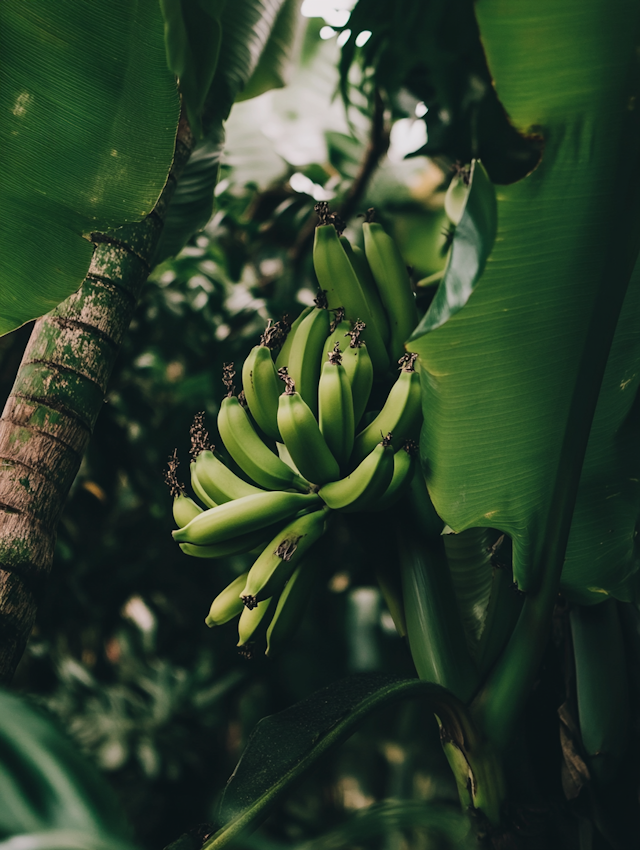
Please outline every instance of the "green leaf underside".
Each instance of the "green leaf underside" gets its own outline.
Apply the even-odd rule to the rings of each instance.
[[[222,31],[219,19],[223,4],[214,0],[191,3],[184,3],[179,0],[159,0],[165,22],[165,41],[167,61],[168,66],[179,79],[181,93],[191,128],[198,139],[202,136],[201,114],[205,99],[210,88],[218,61]]]
[[[244,753],[228,783],[221,802],[218,820],[221,826],[217,833],[205,844],[203,850],[222,847],[243,831],[255,828],[265,817],[280,795],[331,747],[347,738],[370,712],[381,706],[399,699],[423,696],[429,698],[444,723],[449,720],[450,709],[458,704],[449,692],[437,685],[417,680],[408,680],[385,674],[374,673],[359,675],[331,684],[283,712],[263,719],[252,733]]]
[[[213,209],[213,194],[218,177],[220,159],[224,144],[224,125],[234,102],[252,76],[265,49],[284,0],[227,0],[221,16],[222,37],[216,70],[205,101],[201,118],[204,137],[195,148],[184,170],[170,205],[155,260],[156,264],[178,253],[193,234],[204,227],[211,217]]]
[[[284,0],[269,37],[251,77],[236,100],[238,102],[250,99],[270,90],[283,87],[287,84],[291,65],[292,54],[296,41],[296,35],[300,18],[299,13],[302,0]]]
[[[632,54],[637,7],[625,2],[614,16],[603,16],[601,2],[555,4],[549,0],[518,14],[502,0],[487,0],[477,8],[490,66],[501,98],[517,128],[541,127],[546,142],[540,167],[520,183],[498,189],[498,235],[484,274],[465,307],[442,327],[410,343],[423,362],[425,423],[421,450],[432,498],[440,515],[456,531],[488,525],[512,535],[514,547],[514,577],[523,590],[535,589],[539,577],[532,566],[538,562],[572,394],[578,375],[586,329],[598,288],[609,285],[606,274],[616,236],[611,226],[623,188],[611,181],[611,164],[622,145],[629,93],[625,85]],[[589,586],[616,589],[635,566],[629,547],[630,520],[638,514],[628,469],[623,483],[606,468],[622,442],[614,431],[627,414],[635,385],[621,386],[634,372],[638,325],[635,334],[625,322],[625,341],[609,370],[604,397],[615,411],[599,410],[589,451],[578,514],[581,519],[572,536],[564,588],[569,594],[589,595],[581,574],[587,558],[590,564]],[[606,541],[621,534],[623,562],[598,557],[586,539],[586,532],[601,539],[606,524]],[[625,510],[607,511],[605,499],[623,485]],[[633,290],[626,301],[633,316]],[[621,256],[631,248],[620,245]]]
[[[77,0],[34,0],[28,4],[6,3],[0,4],[0,146],[3,150],[0,177],[0,242],[3,246],[0,269],[0,334],[46,312],[78,288],[87,271],[93,246],[81,236],[141,219],[152,210],[165,183],[172,160],[179,107],[175,81],[166,66],[161,17],[156,0],[121,0],[92,8],[90,16]]]
[[[128,844],[129,834],[116,800],[106,782],[70,741],[60,733],[49,719],[16,695],[0,690],[0,841],[20,835],[27,847],[100,847]],[[62,830],[71,833],[69,844],[55,843],[63,837],[63,833],[50,833],[48,838],[24,833],[41,833]]]
[[[480,161],[473,161],[471,169],[471,184],[464,212],[455,230],[449,258],[442,281],[428,310],[410,339],[415,339],[441,326],[465,305],[481,277],[494,244],[497,227],[497,211],[495,189]]]

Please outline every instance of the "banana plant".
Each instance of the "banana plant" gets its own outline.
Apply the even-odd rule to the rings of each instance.
[[[290,0],[184,3],[149,0],[104,5],[93,18],[78,0],[67,0],[53,9],[46,1],[27,5],[12,0],[0,9],[3,49],[0,71],[3,200],[0,317],[2,334],[51,310],[36,322],[0,423],[0,618],[5,638],[0,649],[0,680],[10,680],[34,621],[38,597],[50,570],[61,507],[77,472],[105,396],[109,376],[145,280],[159,256],[174,253],[210,218],[227,116],[236,97],[284,84],[297,3]]]
[[[527,807],[518,795],[513,750],[524,739],[523,712],[540,668],[560,592],[569,605],[576,727],[572,764],[581,776],[566,795],[590,794],[591,818],[609,847],[634,847],[637,834],[637,803],[628,802],[630,685],[627,660],[637,653],[636,527],[639,507],[636,397],[640,373],[637,323],[640,271],[636,264],[640,241],[636,45],[640,13],[633,0],[540,2],[528,9],[501,0],[481,0],[476,15],[482,47],[470,51],[493,83],[489,109],[508,116],[509,155],[523,166],[508,184],[486,132],[486,113],[436,75],[443,97],[472,104],[466,150],[486,161],[474,163],[439,291],[405,345],[420,356],[424,423],[420,451],[429,493],[412,491],[398,555],[407,635],[419,678],[405,681],[373,676],[347,680],[260,724],[224,794],[215,831],[204,847],[219,849],[259,823],[298,777],[377,706],[403,697],[421,697],[440,722],[442,745],[456,780],[463,809],[475,812],[476,833],[496,848],[516,839],[513,807]],[[10,222],[7,280],[6,328],[26,321],[82,286],[36,325],[1,424],[0,541],[3,676],[9,679],[23,648],[50,561],[57,518],[97,416],[115,354],[147,272],[157,259],[173,254],[210,214],[225,119],[240,91],[258,92],[280,80],[282,33],[291,33],[295,3],[193,3],[137,3],[129,15],[105,12],[104,27],[87,29],[75,0],[66,0],[63,32],[45,26],[47,3],[33,19],[19,4],[7,3],[0,12],[6,43],[15,44],[2,131],[8,143]],[[79,84],[62,107],[80,128],[77,180],[91,191],[76,198],[50,163],[42,185],[23,179],[42,159],[42,107],[57,96],[31,45],[50,31],[73,57],[91,44],[87,61],[77,63]],[[117,207],[111,190],[146,161],[146,135],[132,132],[133,148],[119,149],[121,128],[111,117],[136,108],[126,84],[134,70],[157,88],[152,124],[159,127],[151,168]],[[23,244],[35,227],[52,238],[50,292],[31,294],[33,258]],[[112,57],[113,86],[100,102],[110,120],[92,125],[95,104],[83,99],[97,55],[104,64]],[[487,528],[509,537],[518,602],[491,558],[500,558]],[[155,57],[140,71],[131,56],[114,47],[139,42]],[[24,127],[39,138],[40,148],[15,141]],[[432,22],[444,17],[442,1],[424,5]],[[398,4],[411,9],[404,26],[421,22],[419,4]],[[57,166],[72,154],[65,132],[63,150],[50,156]],[[170,71],[179,76],[183,116],[178,124],[178,101]],[[450,821],[448,834],[465,840],[458,821]],[[443,522],[458,540],[441,539]],[[370,40],[380,52],[385,39]]]

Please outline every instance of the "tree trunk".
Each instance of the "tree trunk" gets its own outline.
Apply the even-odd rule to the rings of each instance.
[[[193,143],[187,121],[180,119],[173,165],[166,186],[153,212],[142,221],[105,234],[91,234],[95,249],[89,271],[80,289],[50,313],[36,322],[0,422],[0,681],[10,681],[23,652],[35,618],[38,600],[43,592],[52,563],[58,521],[99,414],[118,351],[149,271],[177,179],[189,156]]]

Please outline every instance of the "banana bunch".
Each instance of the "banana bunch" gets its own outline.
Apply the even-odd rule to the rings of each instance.
[[[225,364],[222,376],[227,392],[219,407],[217,427],[228,458],[218,453],[209,441],[202,414],[196,416],[191,432],[191,489],[203,507],[188,496],[177,480],[177,454],[171,456],[167,478],[174,498],[173,513],[178,528],[172,533],[183,552],[195,557],[213,558],[256,551],[255,563],[214,598],[206,623],[214,627],[238,617],[239,647],[247,655],[256,640],[266,640],[267,656],[285,646],[297,628],[321,566],[318,547],[337,512],[385,511],[407,490],[415,471],[416,442],[422,420],[420,383],[415,354],[404,353],[404,341],[419,321],[407,270],[394,242],[377,223],[367,221],[364,226],[364,253],[341,236],[341,222],[319,203],[313,260],[321,290],[313,305],[305,309],[293,323],[271,321],[242,366],[242,391],[236,395],[234,364]],[[398,362],[399,374],[391,373],[390,362]]]

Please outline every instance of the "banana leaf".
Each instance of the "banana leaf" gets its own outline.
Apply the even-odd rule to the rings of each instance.
[[[606,361],[611,334],[638,249],[637,204],[638,177],[635,172],[622,180],[610,166],[637,146],[635,119],[629,119],[630,70],[634,62],[632,33],[639,14],[635,3],[619,2],[615,14],[604,14],[600,0],[577,4],[545,2],[526,12],[500,0],[488,0],[477,7],[481,31],[497,90],[515,125],[523,131],[540,128],[546,142],[540,166],[524,180],[498,189],[498,230],[495,247],[481,279],[463,309],[438,328],[412,341],[409,347],[420,354],[423,370],[425,423],[421,448],[433,501],[440,515],[456,531],[490,525],[513,537],[514,576],[521,590],[534,591],[541,581],[548,533],[563,509],[557,496],[580,471],[566,466],[570,448],[588,439],[595,394]],[[563,588],[570,597],[592,602],[610,592],[629,598],[629,577],[637,568],[633,536],[639,506],[636,461],[631,449],[632,407],[635,398],[639,326],[635,277],[624,307],[593,428],[569,548]]]
[[[82,236],[141,219],[152,210],[165,183],[172,160],[179,107],[175,81],[166,66],[161,17],[156,0],[117,0],[108,4],[94,4],[89,15],[80,0],[34,0],[28,3],[7,2],[0,4],[0,146],[3,154],[0,169],[0,241],[3,247],[0,263],[0,333],[5,333],[53,308],[81,285],[92,255],[92,244]]]
[[[155,259],[155,264],[177,254],[195,232],[204,227],[211,217],[213,206],[213,193],[217,180],[225,136],[224,125],[234,102],[242,93],[254,74],[258,75],[252,82],[253,87],[262,91],[282,78],[294,32],[291,20],[296,9],[290,0],[235,0],[226,3],[220,17],[222,35],[215,73],[199,114],[203,135],[188,162],[169,207],[165,225]],[[258,71],[259,62],[264,55],[263,67]]]

